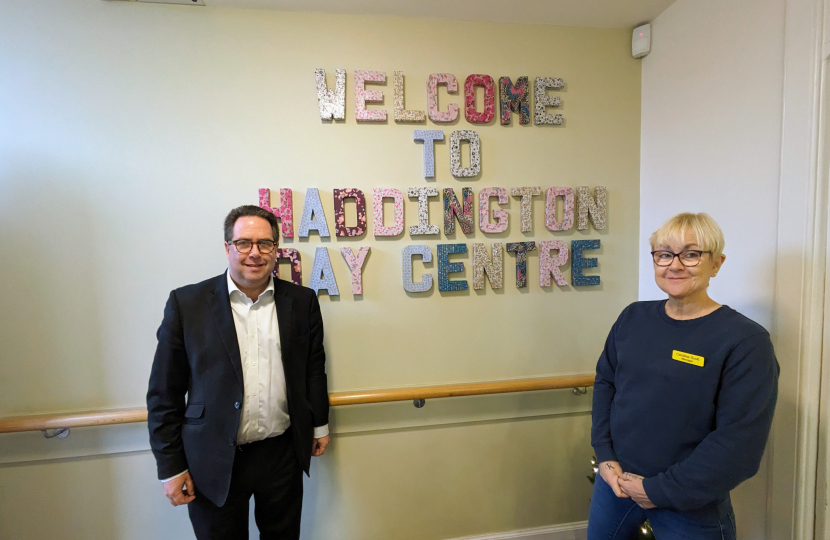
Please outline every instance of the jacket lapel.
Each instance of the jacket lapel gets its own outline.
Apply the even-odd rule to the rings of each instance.
[[[208,298],[208,302],[215,320],[219,329],[219,335],[220,335],[240,384],[243,385],[243,378],[241,362],[241,357],[229,297],[226,273],[219,277],[217,286]]]
[[[278,321],[282,363],[283,361],[284,371],[288,371],[290,357],[291,331],[293,320],[293,300],[288,297],[282,282],[278,279],[274,279],[275,292],[274,293],[274,298]]]

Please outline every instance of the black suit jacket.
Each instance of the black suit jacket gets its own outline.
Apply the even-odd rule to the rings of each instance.
[[[223,506],[228,493],[244,394],[241,360],[229,297],[226,273],[208,280],[172,291],[166,304],[163,320],[157,334],[158,341],[147,393],[148,423],[151,447],[156,459],[159,479],[169,478],[189,469],[197,489],[217,506]],[[301,466],[308,473],[311,458],[313,427],[328,424],[328,402],[322,318],[317,297],[311,289],[274,279],[274,293],[294,447]]]

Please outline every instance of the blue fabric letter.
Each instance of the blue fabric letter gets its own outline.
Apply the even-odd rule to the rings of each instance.
[[[445,138],[442,130],[414,130],[414,141],[423,141],[424,178],[434,178],[434,141],[437,140],[441,141]]]
[[[317,188],[308,188],[306,194],[302,216],[298,234],[299,237],[309,237],[309,230],[317,230],[320,237],[330,237],[327,224]]]
[[[459,244],[440,244],[437,246],[438,254],[438,263],[439,291],[445,291],[468,290],[468,284],[466,280],[462,280],[450,281],[448,273],[464,272],[464,263],[449,263],[449,254],[456,253],[467,253],[467,248],[466,244],[461,243]]]
[[[326,247],[317,247],[315,253],[315,257],[311,273],[311,279],[308,287],[312,289],[319,295],[319,289],[325,289],[329,296],[339,296],[339,292]]]
[[[584,250],[600,249],[600,240],[596,240],[575,240],[571,242],[572,257],[571,272],[571,280],[573,286],[595,286],[600,284],[600,276],[596,275],[592,276],[583,276],[582,268],[594,268],[598,266],[597,258],[584,258],[583,253]]]
[[[422,281],[413,284],[412,277],[412,256],[421,254],[423,263],[431,262],[432,258],[431,251],[427,245],[409,245],[404,248],[402,252],[402,270],[403,288],[408,292],[426,292],[432,288],[433,278],[432,274],[421,274]]]

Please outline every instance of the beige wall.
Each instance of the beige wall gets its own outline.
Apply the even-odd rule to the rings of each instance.
[[[229,207],[257,201],[257,188],[293,188],[296,231],[306,187],[318,187],[333,231],[331,189],[426,186],[460,188],[605,185],[609,191],[609,229],[553,234],[545,229],[543,199],[534,202],[534,233],[519,231],[519,200],[510,198],[511,230],[495,237],[481,234],[376,240],[370,235],[354,241],[310,239],[285,243],[302,252],[307,284],[315,247],[327,246],[341,292],[339,300],[322,295],[331,390],[431,384],[591,371],[608,329],[622,307],[636,298],[640,98],[640,63],[630,58],[628,31],[162,6],[82,0],[74,2],[5,2],[0,5],[0,168],[0,247],[6,255],[0,273],[4,312],[0,332],[5,361],[0,366],[0,415],[142,405],[162,306],[170,289],[224,271],[220,224]],[[406,404],[336,410],[331,423],[336,436],[329,455],[315,462],[306,495],[305,538],[443,538],[587,519],[590,397],[552,392],[430,403],[421,412]],[[42,538],[59,529],[61,538],[180,538],[189,534],[184,510],[167,508],[156,483],[143,426],[76,430],[64,441],[44,441],[38,433],[0,437],[0,538]],[[406,72],[408,108],[425,109],[425,81],[431,72],[454,72],[461,84],[469,73],[563,77],[565,127],[448,125],[356,125],[352,73],[356,68],[387,71],[384,108],[392,115],[392,71]],[[505,289],[407,296],[400,284],[400,251],[408,244],[466,243],[600,238],[600,288],[538,287],[538,251],[530,256],[528,290],[515,289],[513,255],[505,255]],[[460,182],[449,175],[449,144],[436,145],[436,180],[422,179],[421,145],[412,142],[413,129],[475,129],[482,138],[482,177]],[[319,120],[313,70],[347,68],[347,121],[330,125]],[[372,246],[364,272],[364,297],[353,298],[339,247]],[[406,199],[406,226],[417,223],[416,204]],[[431,222],[441,224],[441,204],[434,198]],[[472,281],[470,256],[456,258],[468,267],[460,278]]]

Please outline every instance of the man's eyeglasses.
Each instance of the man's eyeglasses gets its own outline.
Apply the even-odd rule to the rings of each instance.
[[[703,253],[711,253],[711,251],[691,250],[685,250],[679,253],[675,253],[667,250],[657,250],[651,252],[654,262],[657,266],[666,267],[670,266],[673,262],[673,261],[676,256],[684,267],[693,267],[699,265]]]
[[[265,254],[271,253],[276,248],[276,243],[271,240],[260,240],[256,242],[245,239],[239,239],[231,242],[239,253],[244,254],[251,252],[254,244],[256,244],[260,253]]]

